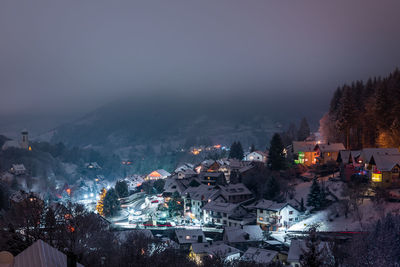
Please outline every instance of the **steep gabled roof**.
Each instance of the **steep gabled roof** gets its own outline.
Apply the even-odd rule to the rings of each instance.
[[[370,160],[373,155],[400,155],[399,149],[395,148],[365,148],[363,149],[362,149],[359,158],[365,163],[369,163]]]
[[[322,153],[327,152],[338,152],[345,149],[344,145],[341,143],[329,143],[327,144],[317,144],[315,148],[316,149],[318,148]]]
[[[250,247],[249,247],[247,251],[245,252],[241,258],[241,260],[246,261],[254,262],[258,264],[267,264],[274,260],[274,258],[279,254],[277,253],[279,252],[265,249]]]
[[[41,240],[38,240],[30,246],[15,257],[14,263],[13,267],[52,267],[56,266],[59,267],[67,267],[67,256],[63,253]],[[78,263],[77,264],[78,267],[82,267],[84,266]]]
[[[370,162],[372,164],[374,163],[376,166],[377,170],[382,171],[392,171],[392,169],[396,166],[400,166],[400,154],[394,155],[388,155],[376,154],[372,156]]]
[[[317,143],[316,141],[293,141],[292,147],[294,153],[303,152],[313,152],[315,147]]]

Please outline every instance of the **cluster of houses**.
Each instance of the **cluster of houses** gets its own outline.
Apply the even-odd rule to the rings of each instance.
[[[271,201],[264,200],[256,202],[252,192],[243,184],[231,178],[239,173],[248,171],[254,167],[254,162],[237,161],[233,159],[227,160],[207,160],[196,166],[186,164],[179,167],[165,180],[164,191],[163,195],[167,198],[177,193],[183,199],[184,215],[187,222],[205,226],[210,225],[222,228],[229,227],[237,227],[249,225],[258,225],[257,227],[275,231],[283,228],[287,228],[299,221],[301,212],[295,207],[288,203],[278,203]]]
[[[340,151],[345,150],[344,144],[340,143],[331,143],[323,144],[318,141],[294,141],[292,144],[291,149],[288,150],[293,153],[294,159],[295,164],[303,164],[309,166],[319,164],[321,165],[329,163],[331,161],[336,162]]]
[[[349,182],[354,175],[363,175],[371,182],[373,186],[380,186],[386,188],[396,188],[400,187],[400,179],[399,175],[400,165],[400,152],[398,148],[366,148],[359,150],[346,150],[342,143],[333,143],[323,144],[313,141],[304,141],[302,142],[293,142],[292,151],[295,163],[309,166],[319,164],[326,164],[330,162],[338,163],[339,165],[341,178],[345,181]]]
[[[282,249],[282,243],[272,240],[267,240],[259,226],[255,225],[247,225],[239,227],[225,227],[221,241],[214,241],[210,238],[207,238],[204,232],[200,229],[179,229],[175,230],[175,234],[173,239],[176,243],[176,247],[182,251],[187,252],[190,258],[198,264],[204,263],[205,257],[217,257],[226,262],[233,261],[241,261],[263,265],[270,264],[274,262],[281,262],[287,266],[300,267],[301,258],[303,253],[308,250],[305,239],[292,239],[288,249]],[[319,249],[327,259],[333,256],[326,241],[319,244]]]

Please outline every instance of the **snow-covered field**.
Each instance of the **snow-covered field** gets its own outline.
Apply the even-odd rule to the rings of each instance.
[[[349,214],[347,219],[343,214],[338,217],[333,216],[336,212],[333,211],[337,204],[333,204],[325,210],[314,213],[308,218],[294,225],[287,230],[291,231],[304,231],[313,225],[318,225],[318,231],[358,231],[365,230],[370,225],[389,212],[393,214],[400,214],[400,203],[386,202],[381,204],[377,204],[366,198],[359,207],[359,215],[352,213]]]
[[[304,220],[294,225],[287,230],[292,231],[304,231],[313,225],[318,225],[318,231],[359,231],[364,229],[376,221],[387,213],[400,214],[400,203],[390,202],[386,202],[378,204],[369,199],[364,199],[357,212],[353,211],[349,213],[347,219],[344,215],[339,203],[335,202],[326,209],[312,214]],[[342,194],[345,185],[346,184],[340,181],[333,181],[329,180],[329,176],[319,178],[320,183],[323,183],[325,187],[337,197],[340,199],[344,198]],[[299,201],[303,198],[305,206],[312,182],[299,182],[295,187],[294,199],[288,202]],[[327,196],[332,200],[334,200],[331,196]]]

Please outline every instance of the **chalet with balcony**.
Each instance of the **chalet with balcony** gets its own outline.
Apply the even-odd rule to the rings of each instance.
[[[294,207],[288,203],[278,203],[273,201],[267,200],[260,200],[255,206],[257,213],[257,224],[261,226],[263,230],[276,231],[281,227],[288,228],[292,225],[300,221],[300,217],[301,213]]]

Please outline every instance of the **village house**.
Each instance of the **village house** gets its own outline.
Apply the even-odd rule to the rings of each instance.
[[[365,175],[372,181],[373,185],[377,185],[385,187],[398,186],[396,162],[400,155],[398,148],[366,148],[359,151],[352,151],[346,150],[340,151],[338,158],[342,179],[348,182],[353,174]]]
[[[223,172],[227,183],[231,183],[231,175],[234,179],[234,176],[238,176],[239,170],[245,166],[249,165],[249,163],[235,159],[225,159],[223,160],[219,160],[218,162],[220,163],[220,167],[218,170],[219,172]]]
[[[244,156],[243,160],[246,161],[255,161],[259,162],[266,163],[268,158],[268,152],[266,151],[254,151],[249,153],[248,153]]]
[[[208,185],[208,186],[223,185],[227,184],[224,173],[222,172],[201,172],[198,176],[199,180],[200,178],[201,183]]]
[[[192,177],[197,175],[197,174],[194,170],[194,165],[187,163],[186,163],[182,165],[178,167],[177,167],[173,173],[173,175],[175,175],[180,179],[182,179]]]
[[[192,244],[197,243],[201,243],[206,242],[206,238],[202,230],[200,229],[176,229],[175,231],[176,239],[179,245],[181,250],[184,250],[189,251]]]
[[[191,259],[199,265],[201,265],[205,257],[217,257],[221,258],[225,262],[227,262],[240,259],[241,251],[220,241],[216,242],[208,243],[196,243],[192,244],[189,255],[190,260]]]
[[[203,211],[202,209],[206,203],[210,202],[218,197],[219,197],[219,189],[215,189],[214,187],[202,184],[196,187],[190,186],[182,193],[182,197],[184,201],[184,213],[190,212],[189,216],[193,219],[202,220],[203,216]]]
[[[278,203],[273,201],[267,200],[261,200],[254,206],[257,210],[257,224],[261,226],[263,230],[276,231],[281,227],[289,228],[292,225],[300,221],[300,217],[301,213],[294,207],[288,203]]]
[[[24,175],[26,173],[26,169],[24,165],[22,164],[12,164],[12,167],[10,169],[10,173],[11,173],[18,176],[19,175]]]
[[[346,149],[342,143],[329,143],[327,144],[317,144],[314,149],[317,154],[316,161],[317,159],[317,163],[322,164],[320,165],[326,164],[331,161],[332,161],[336,162],[339,155],[339,151],[344,150]]]
[[[239,260],[244,261],[263,265],[265,264],[269,264],[278,260],[278,254],[280,254],[276,251],[258,248],[253,247],[249,247]]]
[[[239,222],[235,219],[232,221],[230,218],[235,215],[235,217],[242,217],[248,213],[242,205],[238,204],[213,201],[208,202],[203,208],[203,223],[209,223],[217,225],[228,226],[233,226],[240,225],[241,222]]]
[[[390,155],[374,154],[369,161],[367,169],[369,170],[369,177],[374,186],[391,187],[400,187],[399,169],[400,171],[400,155],[398,154],[394,155]]]
[[[249,189],[242,183],[239,183],[235,184],[229,184],[225,186],[220,185],[215,187],[220,188],[220,193],[224,198],[227,202],[234,203],[238,203],[243,202],[252,198],[253,198],[253,195]]]
[[[297,164],[303,164],[309,166],[317,163],[316,156],[317,158],[317,152],[314,150],[317,143],[316,141],[293,141],[292,146],[292,150],[294,161]]]
[[[145,180],[152,180],[165,179],[171,175],[170,173],[163,169],[159,169],[152,172],[146,176]]]
[[[340,176],[342,180],[346,182],[350,181],[352,175],[357,174],[357,173],[362,174],[362,164],[360,164],[357,160],[360,155],[361,151],[340,150],[338,158],[337,161],[339,164]]]
[[[243,225],[245,226],[227,227],[224,228],[223,237],[223,241],[227,244],[231,246],[235,247],[243,251],[244,251],[249,247],[256,247],[261,244],[264,239],[264,235],[262,229],[257,225]]]

